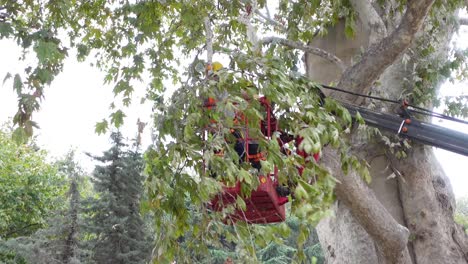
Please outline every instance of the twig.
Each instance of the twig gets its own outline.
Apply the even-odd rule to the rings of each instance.
[[[386,150],[385,155],[386,157],[389,162],[388,166],[389,166],[393,173],[397,176],[405,183],[406,183],[405,179],[401,172],[397,169],[393,162],[393,160],[389,153]]]
[[[261,13],[258,9],[254,12],[258,15],[262,18],[263,18],[265,22],[271,25],[279,28],[283,31],[285,31],[287,30],[285,26],[277,21],[273,19],[270,17],[268,9],[267,10],[267,15]]]

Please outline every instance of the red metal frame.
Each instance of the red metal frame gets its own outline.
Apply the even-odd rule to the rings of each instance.
[[[223,191],[212,199],[210,207],[214,210],[220,211],[229,204],[235,204],[238,196],[242,197],[246,204],[246,210],[236,209],[235,213],[227,218],[232,222],[239,221],[243,221],[254,224],[262,224],[280,222],[285,221],[285,205],[288,201],[288,197],[280,197],[277,195],[276,188],[278,185],[278,170],[275,165],[273,173],[269,175],[259,175],[260,186],[247,197],[241,193],[241,182],[238,181],[234,187],[223,187]],[[266,98],[262,98],[262,104],[267,114],[266,119],[267,128],[265,137],[270,140],[272,135],[271,118],[271,105],[267,102]],[[243,127],[245,130],[244,140],[245,162],[250,162],[252,157],[249,153],[249,142],[254,139],[249,137],[248,121],[245,117]],[[259,126],[262,126],[261,121]],[[277,121],[275,126],[278,126]],[[274,128],[276,132],[277,127]],[[204,163],[204,168],[206,168]],[[205,132],[204,137],[205,140]]]

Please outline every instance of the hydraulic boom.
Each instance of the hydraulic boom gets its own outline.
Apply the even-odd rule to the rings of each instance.
[[[399,135],[419,142],[463,155],[468,156],[468,134],[453,130],[429,123],[424,122],[408,117],[401,117],[397,115],[393,115],[376,112],[360,107],[347,104],[343,104],[348,110],[352,116],[355,116],[357,111],[359,113],[368,125],[394,132]]]

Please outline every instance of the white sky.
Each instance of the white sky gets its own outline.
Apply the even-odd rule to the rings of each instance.
[[[467,172],[468,157],[444,150],[436,148],[435,153],[444,170],[451,181],[452,186],[457,197],[468,196],[468,176]],[[443,96],[449,96],[468,95],[468,81],[453,84],[448,82],[442,86],[440,93]],[[455,35],[454,40],[456,47],[462,49],[468,49],[468,27],[461,27],[459,34]],[[468,125],[437,119],[432,121],[434,124],[463,132],[468,134]],[[442,112],[442,107],[434,111]],[[463,16],[466,16],[464,12]]]
[[[104,74],[93,68],[86,62],[80,63],[70,57],[65,63],[64,70],[45,91],[45,99],[42,103],[41,110],[32,117],[37,122],[41,128],[34,131],[37,136],[38,144],[45,149],[54,157],[60,157],[73,148],[77,150],[77,158],[87,170],[92,170],[92,164],[84,152],[100,155],[105,150],[109,148],[109,134],[98,136],[94,131],[95,123],[110,115],[109,105],[113,100],[112,86],[103,86]],[[18,60],[21,52],[14,42],[3,40],[0,44],[0,83],[8,71],[13,74],[23,71],[25,64]],[[137,118],[144,122],[150,122],[151,108],[150,104],[140,105],[140,97],[136,96],[130,109],[123,109],[126,115],[125,124],[121,130],[126,138],[135,138],[137,131]],[[16,95],[12,88],[12,80],[0,84],[0,125],[14,116],[17,108],[17,100]],[[146,125],[142,144],[147,147],[150,143],[150,125]],[[135,88],[144,94],[143,85]]]
[[[48,151],[52,157],[60,157],[73,148],[77,150],[77,155],[80,162],[89,172],[92,168],[92,161],[82,153],[87,152],[98,155],[109,148],[109,135],[98,136],[94,131],[95,123],[110,115],[109,105],[114,99],[111,86],[103,86],[104,74],[93,68],[87,62],[79,63],[71,57],[66,61],[64,70],[45,91],[45,99],[42,103],[42,109],[32,118],[40,124],[41,129],[35,131],[40,146]],[[466,174],[468,158],[460,155],[442,150],[436,150],[436,154],[451,181],[456,197],[468,196],[468,175]],[[20,50],[13,41],[1,40],[0,45],[0,83],[8,72],[13,74],[23,71],[25,64],[19,61]],[[149,104],[139,105],[140,98],[136,95],[131,108],[124,111],[127,115],[122,131],[126,137],[134,138],[137,131],[136,121],[139,117],[143,122],[151,122],[151,108]],[[12,87],[12,80],[0,85],[0,124],[4,123],[16,113],[17,99]],[[446,84],[441,90],[444,95],[464,93],[468,95],[468,88],[462,88],[468,83],[455,85],[453,88]],[[445,121],[437,124],[458,129],[467,132],[468,126]],[[143,139],[143,146],[150,145],[150,131],[151,123],[146,127]],[[140,95],[144,94],[144,85],[135,88],[136,91],[140,91]],[[468,41],[460,41],[456,43],[463,43],[466,47]],[[468,33],[464,31],[463,35],[468,37]]]

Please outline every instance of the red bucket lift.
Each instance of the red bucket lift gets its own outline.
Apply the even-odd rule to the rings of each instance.
[[[236,209],[234,214],[230,216],[225,220],[228,222],[244,221],[251,224],[263,224],[281,222],[285,220],[285,205],[288,201],[288,197],[279,197],[276,191],[277,182],[270,177],[260,176],[259,175],[260,185],[256,190],[251,193],[250,197],[246,197],[242,195],[241,190],[240,181],[233,187],[224,187],[223,192],[214,197],[214,198],[211,202],[211,208],[218,211],[229,205],[236,203],[238,196],[243,197],[246,205],[245,210],[240,209]]]
[[[248,197],[241,192],[241,182],[238,181],[234,187],[223,187],[223,191],[215,196],[210,203],[211,210],[220,211],[228,205],[235,205],[239,196],[244,200],[246,205],[245,210],[237,208],[234,213],[225,220],[229,223],[229,218],[232,222],[243,221],[254,224],[261,224],[281,222],[285,220],[285,205],[288,201],[288,197],[280,197],[277,193],[276,189],[278,185],[278,171],[276,167],[271,175],[258,175],[259,183],[259,187],[251,193]],[[277,130],[278,126],[276,119],[272,115],[271,104],[263,97],[259,99],[266,112],[266,120],[262,120],[260,126],[265,137],[270,140],[273,132]],[[248,128],[248,121],[245,117],[241,117],[244,135],[242,141],[244,145],[244,150],[246,154],[244,158],[244,162],[251,162],[258,159],[259,154],[249,154],[249,145],[254,139],[249,137]],[[204,104],[205,108],[212,109],[216,104],[214,100],[210,98]]]

